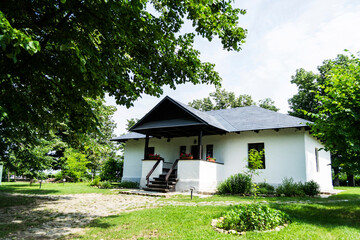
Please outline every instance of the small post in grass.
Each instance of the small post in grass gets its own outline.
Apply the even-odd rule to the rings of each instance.
[[[41,178],[39,182],[40,182],[40,188],[38,189],[41,189],[42,182]]]
[[[64,186],[66,179],[64,177],[63,182],[63,186]]]
[[[191,197],[191,201],[193,197],[193,192],[195,188],[195,187],[190,186]]]

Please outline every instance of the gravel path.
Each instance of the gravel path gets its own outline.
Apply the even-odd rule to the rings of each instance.
[[[77,194],[75,195],[47,196],[31,196],[36,199],[36,203],[25,206],[17,206],[0,209],[0,223],[11,222],[17,224],[22,224],[26,222],[40,223],[33,227],[25,229],[27,230],[15,232],[4,239],[54,239],[68,234],[81,232],[83,230],[82,226],[88,224],[94,219],[107,216],[114,215],[130,211],[158,206],[157,201],[158,197],[152,197],[129,195],[122,195],[118,194],[114,195],[92,194]]]

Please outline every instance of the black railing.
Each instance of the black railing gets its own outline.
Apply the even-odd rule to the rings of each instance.
[[[148,186],[149,184],[149,180],[151,175],[157,167],[160,162],[164,160],[162,157],[161,159],[157,160],[157,161],[149,172],[146,177],[147,183]]]

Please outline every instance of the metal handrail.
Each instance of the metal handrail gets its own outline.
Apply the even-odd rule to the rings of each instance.
[[[168,181],[170,176],[172,172],[175,168],[177,164],[179,159],[176,159],[172,166],[168,172],[165,178],[165,180],[168,187]]]
[[[164,160],[165,159],[161,158],[158,160],[157,161],[149,172],[146,177],[147,183],[148,186],[149,184],[149,179],[151,175],[157,167],[160,162]]]

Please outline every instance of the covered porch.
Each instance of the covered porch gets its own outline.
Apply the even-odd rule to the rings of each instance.
[[[169,191],[188,191],[192,188],[195,192],[212,192],[216,190],[217,183],[222,171],[223,165],[220,161],[212,162],[205,160],[208,156],[213,157],[213,148],[211,144],[203,146],[203,136],[226,134],[226,130],[214,119],[209,119],[208,116],[201,118],[202,112],[191,109],[169,98],[165,98],[137,123],[129,130],[133,132],[143,134],[145,144],[144,144],[140,185],[144,190],[168,192]],[[192,154],[192,159],[181,159],[180,154]]]

